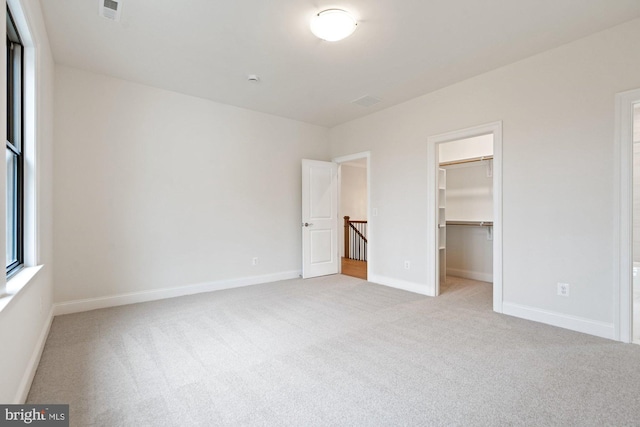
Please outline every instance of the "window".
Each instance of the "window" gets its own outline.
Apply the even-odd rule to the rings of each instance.
[[[7,104],[6,179],[6,273],[8,277],[17,271],[23,263],[23,210],[24,205],[23,190],[23,92],[23,56],[24,48],[9,10],[7,8],[7,21],[6,25],[7,39],[6,59],[7,69]]]

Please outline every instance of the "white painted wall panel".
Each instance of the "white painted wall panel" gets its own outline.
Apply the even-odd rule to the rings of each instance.
[[[56,302],[92,298],[301,270],[301,158],[328,160],[328,131],[324,128],[238,108],[78,70],[59,66],[56,70],[56,152],[55,199]],[[252,257],[259,257],[258,265],[252,266]]]

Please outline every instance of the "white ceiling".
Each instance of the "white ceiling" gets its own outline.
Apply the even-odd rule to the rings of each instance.
[[[342,1],[302,0],[123,0],[121,22],[114,22],[98,16],[98,0],[41,0],[56,63],[65,65],[267,113],[330,127],[390,106],[585,36],[640,16],[640,0],[348,0]],[[351,37],[334,43],[319,40],[310,33],[307,22],[315,12],[336,6],[351,11],[359,21],[359,27]],[[383,101],[369,108],[349,103],[364,95],[380,97]],[[261,80],[258,84],[247,82],[248,74],[257,74]]]

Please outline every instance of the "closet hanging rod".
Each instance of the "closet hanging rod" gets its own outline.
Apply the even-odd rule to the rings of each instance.
[[[446,166],[476,162],[480,162],[486,160],[491,160],[493,159],[493,155],[489,155],[491,156],[485,156],[466,159],[450,161],[448,162],[443,162],[438,165],[440,166]]]
[[[448,226],[452,225],[469,226],[481,226],[492,227],[493,225],[493,221],[446,221],[446,225]]]

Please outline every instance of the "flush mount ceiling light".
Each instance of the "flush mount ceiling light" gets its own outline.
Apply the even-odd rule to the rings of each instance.
[[[353,33],[357,26],[357,22],[350,14],[343,10],[337,9],[329,9],[318,13],[311,19],[310,28],[313,34],[319,38],[328,41],[336,41],[344,39]]]

